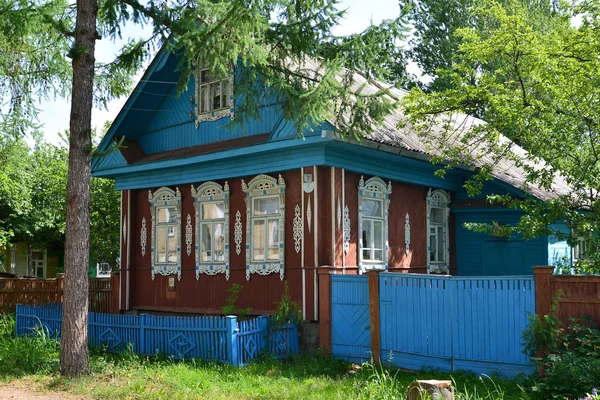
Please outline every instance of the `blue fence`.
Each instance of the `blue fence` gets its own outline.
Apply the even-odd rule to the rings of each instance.
[[[161,354],[180,359],[200,358],[201,359],[229,363],[233,365],[245,365],[264,351],[268,351],[279,359],[298,353],[298,333],[296,324],[282,327],[271,326],[269,317],[259,317],[239,322],[235,316],[217,317],[196,317],[137,315],[124,315],[89,313],[88,338],[90,345],[106,348],[110,352],[119,352],[131,345],[136,354]],[[62,310],[59,303],[41,306],[29,305],[17,305],[16,324],[18,335],[30,334],[36,329],[42,329],[51,337],[59,337],[62,323]]]
[[[473,278],[387,273],[381,273],[379,277],[379,288],[381,360],[395,366],[409,369],[436,368],[451,371],[462,369],[482,373],[498,373],[509,377],[519,373],[531,373],[534,369],[528,357],[522,353],[522,332],[527,326],[529,313],[535,313],[534,281],[532,277],[495,277]],[[368,282],[366,277],[332,275],[332,352],[334,356],[352,361],[361,361],[370,359]]]

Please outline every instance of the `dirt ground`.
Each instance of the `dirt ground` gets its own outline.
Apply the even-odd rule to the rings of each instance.
[[[56,392],[41,393],[37,392],[24,388],[20,388],[9,384],[0,385],[0,400],[67,400],[84,399],[80,397],[74,397],[64,393]]]

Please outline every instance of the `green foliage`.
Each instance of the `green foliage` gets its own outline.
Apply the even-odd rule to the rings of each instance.
[[[37,101],[41,99],[48,100],[67,94],[70,87],[68,83],[71,75],[68,60],[64,57],[68,50],[69,40],[59,28],[69,25],[70,9],[66,0],[0,0],[0,74],[0,94],[3,100],[0,112],[0,136],[21,137],[25,134],[37,130]]]
[[[59,344],[57,340],[49,338],[46,331],[40,330],[35,331],[33,337],[17,337],[15,334],[15,316],[11,314],[0,314],[0,376],[13,378],[33,374],[50,374],[56,371],[58,364],[58,360]]]
[[[552,301],[550,314],[545,315],[540,318],[537,314],[533,315],[529,315],[529,322],[527,328],[523,333],[523,351],[533,359],[538,361],[546,355],[555,352],[560,342],[560,339],[564,331],[562,324],[557,316],[559,294]]]
[[[598,383],[600,367],[600,356],[598,350],[600,346],[600,331],[588,320],[579,320],[575,319],[570,321],[568,328],[558,337],[553,345],[553,350],[546,353],[543,358],[536,360],[540,373],[533,378],[533,391],[538,399],[551,399],[580,398],[591,391]]]
[[[532,197],[496,196],[489,198],[491,202],[522,210],[524,215],[516,229],[525,238],[550,233],[548,226],[557,221],[565,221],[568,227],[591,242],[591,264],[600,265],[596,250],[600,236],[591,234],[600,220],[600,212],[597,194],[600,188],[600,158],[596,143],[599,134],[600,108],[594,106],[600,98],[600,76],[596,73],[600,68],[600,7],[597,0],[588,2],[584,5],[563,3],[552,5],[506,1],[482,0],[469,9],[468,19],[478,23],[455,30],[459,48],[450,64],[437,73],[451,84],[436,92],[427,93],[414,87],[403,103],[410,122],[420,132],[425,143],[436,154],[434,161],[450,160],[451,165],[479,166],[480,182],[492,178],[492,166],[513,166],[523,171],[525,192],[530,183],[550,192],[549,201],[541,202]],[[558,174],[569,183],[570,192],[556,192],[553,183]],[[474,123],[464,119],[465,114],[480,116],[486,123]],[[471,195],[480,190],[481,185],[466,185]],[[582,20],[581,24],[570,23],[576,17]],[[514,149],[513,142],[528,150]],[[549,7],[549,13],[539,11]]]
[[[113,180],[93,177],[90,184],[91,195],[90,202],[90,255],[97,262],[107,262],[112,266],[112,270],[116,272],[116,261],[119,255],[120,223],[120,193],[115,190],[115,185]]]
[[[224,315],[237,315],[240,319],[246,316],[252,311],[251,307],[241,309],[237,306],[237,302],[239,298],[240,293],[243,288],[243,285],[237,284],[233,284],[227,291],[229,295],[226,300],[226,305],[222,306],[221,309]]]
[[[289,290],[288,285],[286,280],[284,286],[284,291],[281,298],[276,304],[276,313],[272,320],[275,327],[279,327],[284,326],[290,324],[299,324],[302,320],[302,309],[296,302],[292,301],[289,295]]]

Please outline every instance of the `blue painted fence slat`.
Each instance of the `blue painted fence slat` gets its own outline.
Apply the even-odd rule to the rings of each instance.
[[[89,313],[88,338],[90,345],[104,348],[110,352],[120,352],[131,346],[134,352],[140,354],[160,354],[180,359],[200,358],[206,360],[225,362],[238,366],[247,364],[264,351],[269,351],[277,358],[283,358],[298,353],[298,330],[295,324],[280,327],[272,326],[270,318],[263,316],[239,322],[235,316],[219,317],[194,317],[139,315],[124,315]],[[50,337],[59,337],[62,323],[62,309],[60,304],[38,305],[24,305],[18,304],[16,310],[16,330],[18,335],[30,335],[37,329],[43,329]]]
[[[521,335],[528,322],[528,314],[535,314],[535,298],[533,277],[457,277],[388,273],[381,273],[379,279],[381,350],[381,360],[396,366],[409,369],[436,368],[452,371],[461,369],[484,373],[496,372],[509,377],[519,373],[531,373],[534,369],[528,357],[522,353]],[[332,275],[332,353],[336,357],[352,361],[365,361],[370,359],[370,348],[368,282],[365,276]]]

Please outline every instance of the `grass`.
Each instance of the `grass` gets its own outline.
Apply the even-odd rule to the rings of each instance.
[[[447,373],[432,371],[408,372],[366,365],[358,366],[334,359],[323,353],[302,356],[283,361],[265,357],[244,368],[195,360],[180,363],[166,358],[138,356],[130,352],[118,355],[107,354],[97,349],[92,350],[90,360],[90,374],[76,379],[63,378],[58,373],[59,344],[40,331],[31,338],[19,338],[14,335],[14,318],[0,317],[0,380],[44,391],[63,391],[78,396],[106,399],[195,399],[199,398],[216,399],[404,399],[407,385],[417,379],[454,379],[457,400],[500,399],[518,399],[527,398],[517,381],[498,379],[482,379],[468,373]]]

